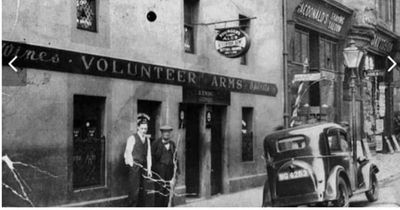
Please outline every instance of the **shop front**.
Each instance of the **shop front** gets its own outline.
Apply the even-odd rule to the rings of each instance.
[[[289,88],[289,102],[291,106],[291,116],[292,125],[304,123],[310,123],[320,121],[339,121],[341,116],[342,110],[341,101],[343,70],[341,52],[344,47],[344,43],[351,20],[353,11],[338,2],[329,0],[320,1],[314,0],[304,0],[302,1],[289,1],[287,14],[288,16],[288,50]]]
[[[366,139],[372,148],[379,152],[389,151],[391,146],[393,130],[394,102],[394,92],[396,83],[394,80],[395,70],[389,71],[388,70],[392,64],[387,56],[395,57],[397,49],[395,49],[397,37],[395,33],[378,24],[374,16],[357,14],[354,21],[348,37],[347,41],[354,40],[360,48],[364,49],[364,56],[359,68],[357,79],[358,87],[356,92],[357,108],[361,111],[357,111],[358,122],[356,135],[358,139]],[[349,89],[344,88],[345,96],[351,94]],[[350,75],[346,74],[344,83],[348,83]]]

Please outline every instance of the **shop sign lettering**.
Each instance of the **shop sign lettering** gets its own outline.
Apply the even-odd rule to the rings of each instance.
[[[371,42],[371,46],[372,46],[387,53],[390,53],[392,50],[393,46],[393,42],[392,42],[387,39],[386,39],[379,35],[375,34],[374,37],[374,38]]]
[[[13,62],[16,67],[40,69],[70,73],[83,74],[106,77],[143,81],[150,82],[185,86],[185,87],[208,88],[214,89],[263,95],[276,96],[278,90],[276,84],[249,80],[206,73],[186,70],[170,67],[155,65],[95,55],[81,53],[37,46],[7,41],[3,41],[2,45],[3,53],[3,64],[6,65],[15,56],[19,57]]]
[[[348,19],[348,15],[344,13],[339,11],[339,10],[321,3],[313,1],[303,1],[297,8],[296,13],[300,18],[309,22],[315,25],[316,24],[321,27],[335,33],[343,33],[344,26]]]
[[[183,91],[183,102],[188,103],[203,103],[207,104],[226,105],[230,105],[230,92],[228,91],[214,90],[206,89],[188,88],[184,88]]]

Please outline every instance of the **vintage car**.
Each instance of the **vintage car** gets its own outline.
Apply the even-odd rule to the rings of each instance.
[[[367,145],[364,145],[363,141],[357,141],[356,145],[353,145],[345,129],[339,125],[334,123],[320,123],[307,125],[277,131],[265,137],[264,142],[264,146],[266,165],[268,177],[264,185],[263,206],[298,206],[302,205],[317,206],[349,206],[349,200],[351,196],[360,193],[365,193],[368,200],[371,202],[378,200],[378,181],[376,175],[379,171],[376,165],[369,161],[366,154]]]

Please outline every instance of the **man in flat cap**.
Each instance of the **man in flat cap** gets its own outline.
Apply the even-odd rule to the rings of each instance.
[[[173,129],[170,125],[165,125],[160,128],[161,133],[161,137],[152,143],[152,153],[153,171],[161,176],[161,178],[167,181],[172,180],[174,173],[174,154],[176,150],[176,146],[174,142],[170,140],[171,134]],[[169,191],[170,187],[169,183],[161,182],[157,182],[159,183],[155,183],[155,190],[162,193],[155,193],[155,207],[168,207],[169,199]],[[154,177],[157,178],[156,174]]]

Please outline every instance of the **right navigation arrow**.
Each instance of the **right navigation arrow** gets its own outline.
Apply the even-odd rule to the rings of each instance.
[[[389,72],[398,64],[389,56],[386,57],[394,64],[388,69],[388,73]]]

